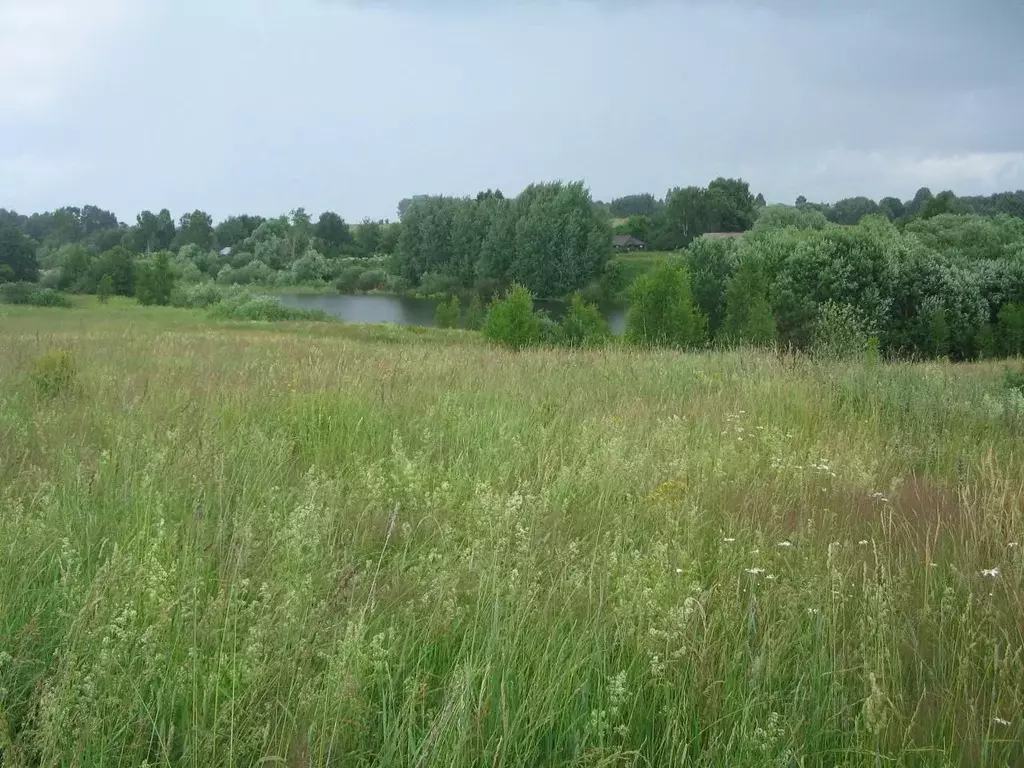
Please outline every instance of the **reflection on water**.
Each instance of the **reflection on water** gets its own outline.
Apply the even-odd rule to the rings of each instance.
[[[389,324],[405,326],[420,326],[431,327],[435,325],[434,316],[438,302],[434,300],[389,295],[293,294],[280,294],[279,298],[284,305],[295,308],[320,309],[349,323],[360,324]],[[602,306],[602,313],[608,321],[614,333],[621,333],[625,327],[625,310]],[[566,303],[557,301],[537,301],[534,306],[546,311],[556,320],[564,314]]]

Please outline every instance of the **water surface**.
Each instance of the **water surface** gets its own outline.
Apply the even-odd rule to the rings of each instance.
[[[308,309],[318,309],[352,324],[389,324],[403,326],[435,327],[434,316],[439,301],[401,296],[376,294],[366,295],[342,294],[280,294],[279,298],[285,306]],[[625,311],[612,307],[601,307],[602,312],[614,333],[622,333],[625,327]],[[556,320],[563,316],[566,308],[566,302],[545,300],[535,302],[537,309],[546,311]]]

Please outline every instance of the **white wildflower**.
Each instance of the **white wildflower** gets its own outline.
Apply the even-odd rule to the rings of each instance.
[[[752,575],[757,576],[765,573],[765,569],[758,567],[749,568],[745,569],[745,572]]]
[[[795,546],[790,540],[785,540],[778,543],[777,546],[780,548],[791,548]]]
[[[1007,544],[1008,548],[1015,549],[1015,548],[1019,548],[1020,544],[1016,541],[1014,541]]]
[[[727,537],[723,539],[724,544],[725,543],[732,543],[736,541],[736,538],[728,537]]]
[[[866,540],[861,539],[858,543],[861,546],[866,546],[869,542]]]
[[[1004,727],[1008,727],[1012,724],[1010,721],[997,717],[993,717],[993,722],[999,725]]]
[[[1001,572],[998,567],[993,567],[995,568],[983,570],[981,574],[983,577],[990,578],[995,578],[999,577]]]

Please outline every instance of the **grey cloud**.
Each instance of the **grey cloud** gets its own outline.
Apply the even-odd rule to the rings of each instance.
[[[1013,33],[1022,9],[985,1],[989,12],[952,3],[868,0],[856,6],[802,2],[593,2],[517,3],[307,0],[155,1],[143,30],[97,52],[108,64],[47,119],[0,119],[0,146],[16,147],[21,157],[50,159],[44,182],[1,203],[37,207],[96,201],[130,217],[140,208],[168,206],[177,213],[200,206],[219,216],[242,210],[273,214],[301,205],[313,211],[334,208],[349,218],[392,215],[398,198],[421,191],[465,194],[496,185],[513,192],[539,178],[585,178],[600,198],[707,181],[717,175],[742,174],[770,198],[912,195],[917,186],[952,184],[967,194],[1024,184],[1015,153],[1024,153],[1024,60]],[[51,167],[63,158],[77,159],[76,173],[62,179]]]

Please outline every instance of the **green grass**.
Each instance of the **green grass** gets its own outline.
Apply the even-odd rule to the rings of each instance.
[[[0,743],[3,765],[337,766],[1007,766],[1024,762],[1024,580],[1022,500],[1023,399],[1003,386],[1003,364],[829,365],[748,352],[687,355],[609,349],[512,353],[484,345],[477,334],[313,323],[216,323],[201,312],[79,299],[70,311],[0,306]]]
[[[668,252],[648,251],[650,252],[635,252],[616,255],[614,258],[625,267],[626,283],[631,284],[636,278],[645,273],[651,271],[654,267],[672,257],[678,257],[678,253]]]

